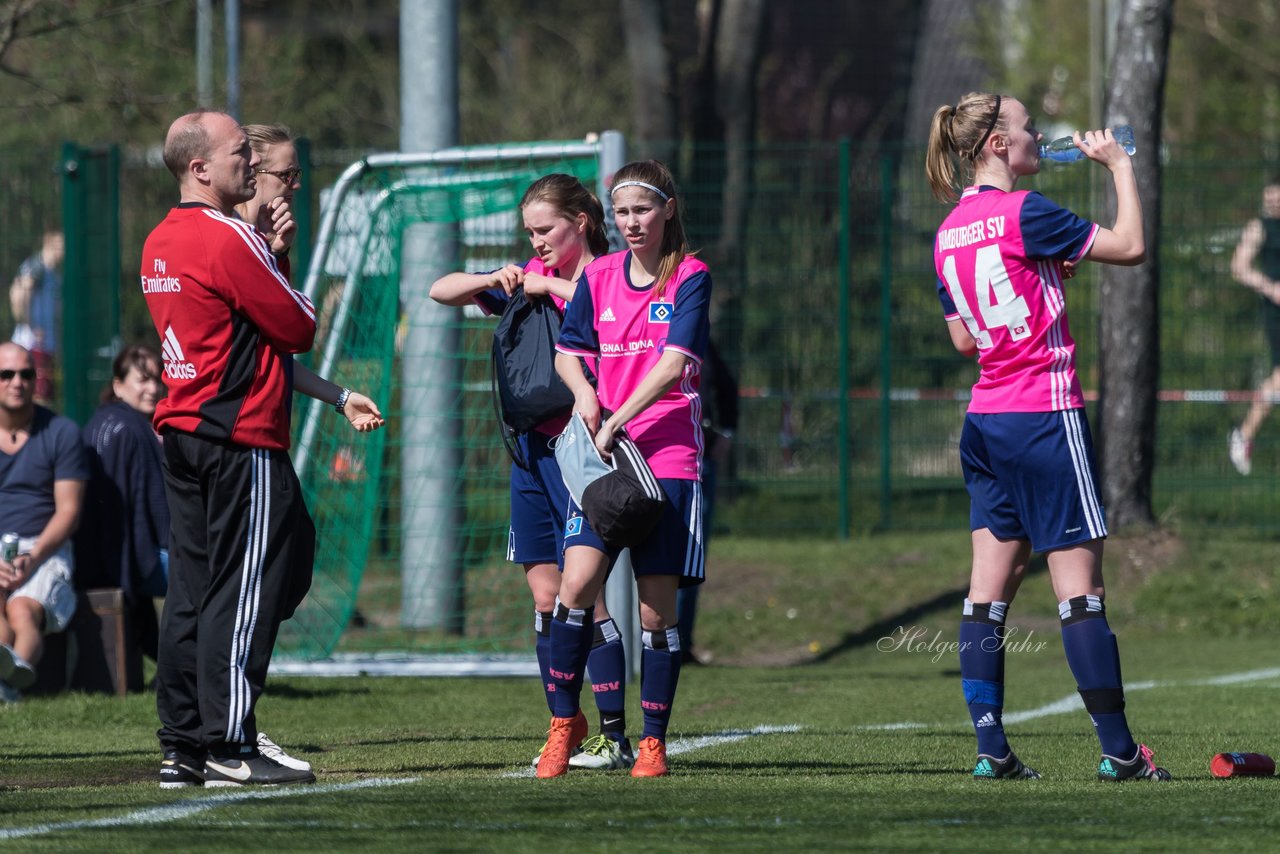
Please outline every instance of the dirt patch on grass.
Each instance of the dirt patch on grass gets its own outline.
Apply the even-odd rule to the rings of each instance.
[[[1154,529],[1109,538],[1106,545],[1104,564],[1104,575],[1110,588],[1114,587],[1116,592],[1141,586],[1161,570],[1178,562],[1186,555],[1187,546],[1176,533]]]

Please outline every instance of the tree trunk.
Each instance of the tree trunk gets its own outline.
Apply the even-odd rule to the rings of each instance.
[[[667,39],[664,4],[655,0],[619,0],[625,38],[625,47],[635,83],[633,89],[634,148],[630,158],[656,158],[670,165],[678,137],[674,65]]]
[[[1133,125],[1139,149],[1134,162],[1143,212],[1148,261],[1135,267],[1104,266],[1101,271],[1099,359],[1100,363],[1099,452],[1103,495],[1109,523],[1114,529],[1153,525],[1152,494],[1159,360],[1159,290],[1160,163],[1158,157],[1173,0],[1125,0],[1120,16],[1105,111],[1109,126]],[[1114,188],[1108,184],[1107,201],[1109,221],[1114,222],[1116,207]]]
[[[715,42],[718,112],[724,124],[726,167],[721,203],[720,254],[737,267],[745,247],[745,221],[751,180],[755,138],[756,88],[766,7],[766,0],[724,0],[724,7]]]

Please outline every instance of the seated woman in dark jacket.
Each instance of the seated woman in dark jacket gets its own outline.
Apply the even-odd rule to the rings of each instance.
[[[78,588],[121,587],[139,647],[150,658],[156,657],[158,629],[153,597],[165,596],[167,588],[167,557],[170,517],[163,484],[161,442],[150,421],[163,391],[160,356],[148,346],[135,345],[124,348],[113,362],[113,379],[103,395],[103,403],[81,431],[88,454],[91,474],[87,487],[78,534],[76,583]]]

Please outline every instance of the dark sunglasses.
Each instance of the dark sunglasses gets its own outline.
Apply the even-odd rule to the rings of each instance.
[[[304,171],[300,168],[294,167],[286,170],[276,171],[265,169],[259,169],[255,170],[255,174],[269,174],[275,177],[287,185],[291,185],[301,177]]]
[[[18,370],[8,369],[0,370],[0,382],[11,382],[15,376],[19,376],[24,380],[29,381],[34,380],[36,376],[36,371],[32,368],[25,368]]]

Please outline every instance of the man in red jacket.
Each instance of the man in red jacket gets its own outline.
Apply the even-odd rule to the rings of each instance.
[[[289,454],[289,400],[292,389],[292,355],[310,350],[317,327],[312,303],[289,285],[287,259],[277,256],[253,226],[236,218],[233,206],[254,197],[258,159],[238,121],[223,112],[199,111],[178,118],[169,128],[163,152],[166,165],[179,182],[180,201],[146,239],[141,261],[141,285],[161,343],[167,397],[158,404],[153,423],[163,437],[166,487],[172,518],[169,587],[163,616],[156,684],[163,758],[159,783],[166,788],[315,782],[312,772],[289,768],[258,752],[254,707],[262,691],[279,625],[300,601],[310,584],[315,534]]]

